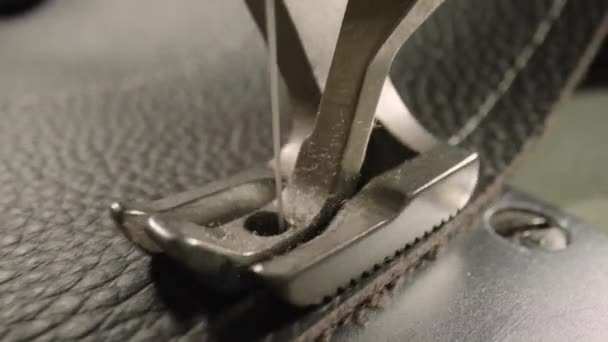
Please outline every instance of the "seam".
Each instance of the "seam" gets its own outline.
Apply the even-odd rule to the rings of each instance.
[[[568,0],[554,0],[552,5],[547,15],[539,24],[530,41],[521,51],[516,57],[511,67],[505,71],[501,80],[496,88],[490,93],[486,97],[474,115],[468,119],[461,129],[448,139],[448,144],[455,145],[462,143],[467,137],[477,129],[502,97],[510,88],[516,79],[518,75],[529,63],[537,49],[543,44],[557,19],[560,17]]]

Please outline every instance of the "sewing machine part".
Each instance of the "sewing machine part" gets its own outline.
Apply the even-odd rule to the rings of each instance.
[[[260,277],[289,302],[298,305],[308,305],[318,303],[387,258],[452,217],[469,201],[476,184],[479,166],[477,155],[445,144],[428,153],[420,156],[376,177],[345,203],[319,235],[308,238],[289,227],[283,232],[278,225],[276,212],[257,210],[273,200],[274,184],[270,170],[260,170],[249,175],[240,175],[210,187],[173,196],[145,205],[113,206],[113,213],[121,226],[140,226],[157,250],[167,253],[201,275],[208,284],[224,291],[238,290],[249,284],[253,275]]]
[[[254,265],[252,269],[274,288],[289,302],[299,305],[317,304],[325,297],[336,293],[339,288],[346,287],[349,280],[355,281],[364,273],[426,234],[458,213],[470,199],[476,184],[479,166],[477,155],[449,146],[443,146],[376,177],[345,204],[320,235],[287,253],[279,255]]]
[[[547,18],[531,29],[532,44],[524,46],[511,65],[507,65],[497,91],[485,94],[478,109],[459,113],[437,111],[416,113],[418,119],[449,120],[448,130],[440,130],[442,143],[417,122],[400,99],[388,77],[393,60],[399,49],[435,10],[441,8],[442,0],[388,0],[381,2],[370,0],[338,0],[327,3],[327,11],[319,11],[314,2],[287,0],[276,3],[276,32],[272,20],[264,15],[264,2],[251,0],[246,3],[271,48],[269,67],[273,76],[278,65],[288,90],[294,121],[287,143],[267,166],[247,170],[227,179],[149,203],[112,204],[113,217],[127,238],[146,251],[166,254],[196,273],[208,285],[227,292],[244,290],[254,283],[264,285],[290,304],[304,306],[321,303],[328,296],[328,302],[347,306],[379,289],[362,280],[363,274],[374,274],[379,287],[417,264],[416,258],[431,253],[471,216],[459,212],[477,213],[500,189],[504,174],[530,138],[538,134],[549,111],[514,111],[497,100],[507,95],[514,96],[520,82],[535,78],[537,65],[544,58],[542,44],[553,44],[558,35],[546,27],[558,19],[566,6],[564,1],[555,1],[546,10]],[[575,75],[585,64],[577,59],[564,64],[560,72]],[[415,252],[404,258],[396,258],[407,246],[415,246]],[[526,244],[544,237],[518,234]],[[396,140],[398,153],[381,147],[394,145]],[[276,94],[276,84],[271,75],[271,93]],[[275,146],[278,119],[274,114]],[[275,114],[278,107],[275,97],[271,102]],[[587,47],[592,50],[594,39],[590,38]],[[333,324],[329,319],[324,321],[325,326]],[[342,26],[334,24],[341,18]]]
[[[347,5],[328,77],[312,133],[302,144],[292,177],[286,188],[286,219],[295,226],[313,226],[325,223],[335,211],[336,207],[353,193],[356,187],[374,123],[374,115],[381,92],[396,53],[411,35],[436,8],[443,1],[384,1],[380,4],[366,0],[351,0]]]
[[[239,290],[257,277],[290,303],[297,305],[314,305],[358,277],[455,215],[471,198],[476,184],[479,165],[477,155],[451,146],[433,143],[434,148],[410,160],[395,160],[387,164],[398,165],[375,175],[367,182],[359,177],[366,158],[368,141],[375,127],[375,111],[387,86],[388,73],[397,50],[443,1],[385,1],[380,4],[367,0],[350,0],[346,8],[314,126],[310,120],[307,129],[297,131],[297,138],[291,140],[291,173],[279,179],[281,159],[275,154],[274,171],[267,168],[252,170],[222,182],[147,204],[123,205],[116,203],[112,205],[113,216],[128,238],[150,252],[164,252],[200,274],[205,281],[223,291]],[[276,113],[278,105],[275,77],[277,39],[272,18],[266,17],[266,32],[270,49],[272,109]],[[278,116],[273,114],[273,132],[278,130]],[[281,206],[281,186],[285,183],[284,202]],[[266,8],[272,17],[275,9],[266,2]]]
[[[284,82],[289,91],[293,121],[288,140],[281,150],[282,171],[286,177],[290,176],[294,169],[299,150],[303,142],[310,134],[317,115],[322,94],[325,88],[340,29],[340,20],[345,14],[347,0],[312,0],[308,1],[292,0],[277,1],[276,11],[278,62]],[[382,84],[382,90],[375,109],[375,117],[378,123],[400,143],[418,152],[428,151],[438,143],[437,139],[423,126],[418,121],[405,105],[388,76]],[[265,11],[261,1],[253,0],[244,0],[267,42]],[[421,13],[418,19],[422,19],[425,14]],[[415,15],[416,6],[411,14]],[[317,9],[323,7],[323,12]]]

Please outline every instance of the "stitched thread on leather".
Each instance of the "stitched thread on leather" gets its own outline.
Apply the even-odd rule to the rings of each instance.
[[[482,121],[487,117],[502,95],[508,91],[519,73],[527,66],[537,48],[543,44],[550,30],[563,11],[567,0],[554,0],[551,8],[547,15],[539,24],[530,41],[521,51],[515,59],[514,64],[504,72],[503,77],[495,90],[488,94],[476,112],[465,124],[458,132],[448,139],[448,143],[452,145],[459,144],[478,128]]]

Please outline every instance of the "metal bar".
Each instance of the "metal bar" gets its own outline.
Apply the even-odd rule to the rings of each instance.
[[[251,268],[274,288],[288,302],[299,305],[309,305],[321,302],[324,297],[334,295],[337,290],[383,261],[388,256],[410,244],[458,212],[469,200],[477,183],[479,163],[477,154],[442,145],[423,155],[375,178],[351,199],[343,207],[332,220],[322,235],[291,251],[255,265]]]
[[[322,222],[338,205],[354,191],[374,121],[375,110],[395,55],[409,37],[444,0],[418,1],[387,0],[382,2],[370,0],[350,0],[347,6],[318,115],[313,132],[302,145],[291,182],[286,189],[286,218],[294,226],[313,226]]]
[[[276,15],[277,15],[278,61],[281,72],[290,94],[293,110],[294,123],[289,139],[282,152],[282,158],[286,175],[292,172],[301,143],[311,133],[314,120],[329,71],[346,5],[348,0],[278,0]],[[417,120],[409,111],[389,78],[383,84],[383,90],[376,109],[377,118],[389,132],[403,144],[417,151],[424,152],[436,145],[437,141]],[[258,0],[244,0],[263,34],[266,38],[265,19],[262,2]]]

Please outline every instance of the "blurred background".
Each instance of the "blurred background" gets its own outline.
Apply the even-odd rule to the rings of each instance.
[[[224,21],[222,15],[203,11],[203,0],[181,0],[178,11],[171,0],[148,0],[144,9],[141,1],[123,0],[58,0],[50,1],[28,0],[0,0],[0,103],[11,98],[74,88],[137,75],[147,75],[178,68],[187,68],[197,63],[197,57],[207,54],[198,47],[210,45],[199,41],[218,36],[227,44],[233,44],[243,50],[260,47],[258,43],[245,40],[237,41],[221,30],[191,39],[201,21],[207,21],[206,27],[223,27],[209,24],[214,21],[220,23]],[[534,151],[528,155],[514,179],[514,185],[579,216],[608,233],[608,146],[606,142],[608,123],[608,50],[605,46],[603,51],[597,58],[581,86],[569,101],[564,102],[552,121],[550,129]],[[223,6],[232,11],[246,11],[239,1],[232,1]],[[251,25],[251,37],[257,37],[257,31],[252,22],[239,25]],[[133,13],[140,14],[133,21]],[[230,56],[216,56],[220,59]]]

